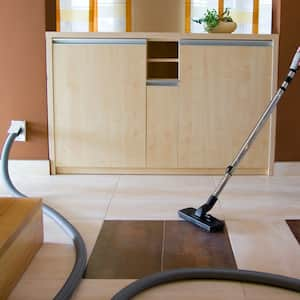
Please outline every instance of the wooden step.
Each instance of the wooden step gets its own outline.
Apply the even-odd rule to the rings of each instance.
[[[0,300],[6,299],[22,275],[41,246],[43,242],[42,204],[41,199],[23,198],[0,198],[0,281]]]

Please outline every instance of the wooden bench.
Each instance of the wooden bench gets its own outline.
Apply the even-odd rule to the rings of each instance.
[[[35,255],[40,248],[43,242],[42,204],[41,199],[23,198],[0,198],[0,300],[6,299],[17,283]]]

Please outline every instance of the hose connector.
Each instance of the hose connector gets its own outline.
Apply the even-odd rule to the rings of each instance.
[[[18,121],[12,120],[10,126],[8,130],[8,134],[11,134],[16,135],[15,141],[20,141],[25,142],[26,140],[26,121]]]
[[[294,57],[290,66],[290,70],[294,71],[295,73],[300,66],[300,47],[298,47],[298,49],[295,55],[294,56]]]

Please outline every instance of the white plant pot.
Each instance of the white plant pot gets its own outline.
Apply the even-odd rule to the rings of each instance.
[[[231,33],[235,31],[237,27],[237,23],[233,22],[224,22],[220,21],[218,25],[207,32],[212,33]]]

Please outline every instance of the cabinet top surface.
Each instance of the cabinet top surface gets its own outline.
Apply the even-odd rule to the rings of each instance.
[[[278,34],[221,34],[215,33],[211,34],[205,33],[166,33],[144,32],[120,32],[116,33],[100,32],[47,32],[46,35],[47,39],[64,38],[83,38],[123,38],[121,39],[131,38],[135,39],[140,38],[152,40],[165,40],[176,41],[182,39],[209,39],[218,40],[218,39],[225,40],[223,39],[230,40],[278,40]]]

